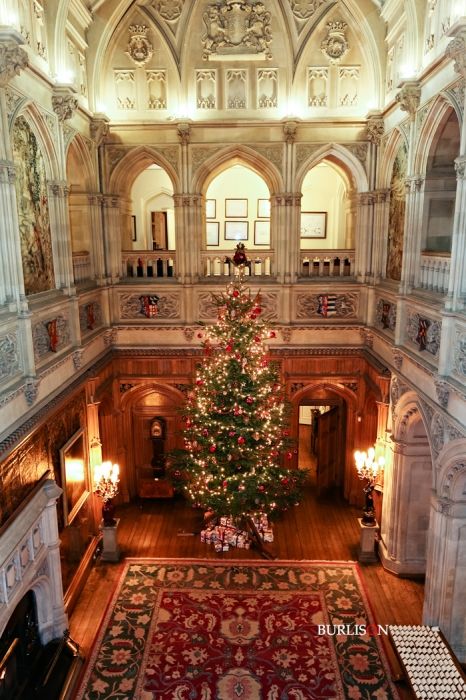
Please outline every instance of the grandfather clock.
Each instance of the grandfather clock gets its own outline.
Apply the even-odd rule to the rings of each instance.
[[[163,478],[165,475],[165,458],[166,423],[165,418],[157,417],[152,420],[150,429],[151,433],[152,449],[153,457],[152,455],[151,463],[154,478]]]

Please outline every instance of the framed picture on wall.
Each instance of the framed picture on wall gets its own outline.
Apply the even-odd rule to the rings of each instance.
[[[248,216],[248,199],[225,199],[225,218],[243,218]]]
[[[132,215],[131,217],[132,221],[132,227],[131,231],[132,235],[132,241],[136,241],[137,239],[137,232],[136,219],[136,215]]]
[[[206,222],[206,242],[207,246],[219,246],[219,222],[215,221],[216,222]]]
[[[248,221],[225,221],[225,240],[235,240],[237,241],[248,240]]]
[[[206,218],[209,219],[215,219],[216,215],[216,200],[214,199],[206,199]]]
[[[257,204],[257,218],[270,218],[270,210],[271,208],[269,199],[258,199]]]
[[[270,221],[262,221],[256,220],[254,223],[254,244],[259,245],[270,246]]]
[[[74,519],[88,497],[90,493],[87,472],[87,455],[84,429],[80,429],[70,438],[60,450],[60,458],[63,498],[64,519],[65,525],[69,525]]]
[[[321,239],[326,238],[326,230],[327,212],[301,212],[301,218],[300,237],[307,239]]]

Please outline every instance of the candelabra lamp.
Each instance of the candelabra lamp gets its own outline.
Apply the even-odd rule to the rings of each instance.
[[[375,459],[375,450],[372,446],[367,452],[363,451],[355,451],[354,456],[359,478],[366,481],[363,491],[365,495],[365,502],[362,521],[363,525],[375,525],[376,523],[373,496],[374,487],[378,476],[383,470],[385,462],[384,458],[381,456]]]
[[[104,527],[114,526],[116,522],[114,518],[114,506],[112,499],[118,494],[119,472],[119,466],[110,462],[105,462],[100,465],[96,465],[94,473],[94,491],[102,500],[102,515]]]

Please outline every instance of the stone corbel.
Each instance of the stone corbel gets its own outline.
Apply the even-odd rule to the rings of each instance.
[[[191,128],[189,123],[185,122],[181,122],[177,124],[177,133],[179,140],[182,145],[188,145],[190,141],[190,130]]]
[[[447,35],[455,37],[447,46],[445,51],[445,55],[454,62],[454,69],[463,79],[466,78],[466,28],[462,26],[457,27],[453,26]]]
[[[19,45],[24,43],[20,34],[14,30],[0,33],[0,87],[5,87],[13,77],[17,75],[28,66],[29,58],[27,52]]]
[[[396,100],[399,104],[401,110],[408,113],[410,121],[414,121],[416,112],[419,106],[421,93],[421,88],[419,82],[414,80],[412,81],[405,81],[402,85],[400,90],[396,96]]]
[[[379,146],[381,142],[382,138],[384,134],[384,122],[383,118],[379,112],[374,113],[369,113],[367,117],[366,132],[366,137],[368,141],[375,145]]]
[[[297,130],[297,122],[293,121],[288,121],[283,124],[283,132],[285,140],[287,144],[292,144],[295,142]]]
[[[109,118],[104,115],[97,115],[90,121],[90,135],[97,147],[100,146],[109,132]]]
[[[73,89],[67,87],[63,87],[61,88],[56,88],[52,97],[52,104],[53,110],[57,115],[60,122],[62,123],[72,118],[78,106],[78,100]]]

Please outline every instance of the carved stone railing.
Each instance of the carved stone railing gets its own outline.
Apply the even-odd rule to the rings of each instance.
[[[79,284],[86,281],[91,280],[91,273],[92,275],[90,255],[88,251],[83,251],[79,252],[73,252],[72,257],[74,280],[75,284]]]
[[[421,255],[420,274],[419,287],[422,289],[442,294],[446,294],[448,290],[450,271],[451,257],[449,253],[438,253],[432,254],[423,252]]]
[[[218,277],[223,278],[234,276],[234,264],[228,260],[227,251],[220,253],[209,251],[203,251],[201,255],[202,257],[202,267],[204,277]],[[262,251],[248,251],[248,258],[249,261],[245,269],[246,276],[255,277],[270,277],[274,274],[273,269],[273,263],[274,259],[272,250]]]
[[[322,250],[300,251],[300,269],[299,278],[305,278],[334,277],[350,277],[354,275],[355,252],[353,249],[336,249],[332,250]]]
[[[174,251],[122,251],[122,279],[135,279],[139,278],[143,279],[152,278],[171,278],[175,277],[175,271],[176,255]]]

